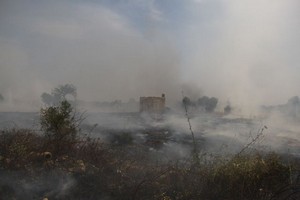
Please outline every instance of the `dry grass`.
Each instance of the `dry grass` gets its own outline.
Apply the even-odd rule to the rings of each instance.
[[[99,139],[78,138],[75,144],[70,145],[67,153],[51,154],[53,146],[49,145],[46,137],[40,136],[29,130],[13,130],[4,131],[0,135],[0,199],[41,199],[45,197],[52,199],[157,199],[165,200],[172,199],[208,199],[219,200],[230,199],[234,200],[251,199],[295,199],[299,197],[299,170],[300,166],[299,160],[284,162],[280,156],[274,153],[268,154],[262,154],[258,153],[235,156],[231,160],[218,158],[209,162],[200,162],[196,164],[191,160],[171,162],[166,164],[154,163],[149,157],[149,151],[142,146],[131,144],[116,146],[102,143]],[[49,152],[50,156],[44,152]]]

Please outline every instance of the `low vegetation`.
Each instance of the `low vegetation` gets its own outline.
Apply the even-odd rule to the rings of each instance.
[[[132,143],[130,135],[125,133],[117,137],[115,141],[110,144],[104,143],[99,139],[79,136],[78,124],[74,117],[72,108],[69,103],[64,101],[58,106],[51,106],[41,110],[41,125],[43,134],[38,134],[30,130],[11,129],[2,131],[0,135],[0,199],[58,199],[128,199],[189,200],[193,199],[214,200],[223,200],[227,199],[236,200],[260,199],[265,200],[270,199],[298,199],[300,194],[300,163],[299,159],[279,155],[275,153],[264,153],[260,152],[250,153],[243,152],[230,158],[222,158],[211,155],[200,154],[200,158],[196,162],[194,157],[165,163],[155,162],[149,149],[144,146]]]

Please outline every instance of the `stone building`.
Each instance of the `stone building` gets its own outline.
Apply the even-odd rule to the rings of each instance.
[[[140,97],[140,113],[158,114],[162,114],[164,112],[165,108],[165,94],[161,94],[163,95],[160,97]]]

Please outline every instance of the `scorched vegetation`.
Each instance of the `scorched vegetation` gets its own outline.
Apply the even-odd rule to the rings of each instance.
[[[128,199],[187,200],[196,199],[205,200],[230,199],[234,200],[253,199],[299,199],[300,187],[299,173],[300,167],[299,159],[291,157],[287,158],[275,153],[266,153],[259,152],[247,153],[243,150],[238,154],[227,158],[210,155],[200,152],[197,158],[193,156],[184,160],[171,160],[167,163],[154,162],[150,149],[132,142],[130,135],[125,133],[117,137],[118,143],[104,143],[99,139],[80,136],[79,122],[76,118],[72,106],[66,101],[62,101],[59,105],[51,106],[41,109],[40,117],[43,134],[38,134],[31,130],[13,129],[1,131],[0,138],[0,199],[41,199],[46,198],[50,200],[69,199]]]

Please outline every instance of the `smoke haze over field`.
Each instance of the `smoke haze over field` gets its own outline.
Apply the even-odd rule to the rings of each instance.
[[[73,83],[77,88],[79,99],[90,101],[111,101],[117,99],[123,100],[166,93],[168,102],[172,102],[181,98],[181,89],[185,90],[186,95],[196,95],[207,94],[243,107],[245,111],[250,110],[260,104],[278,104],[295,95],[299,95],[300,75],[299,69],[300,31],[299,0],[185,0],[137,0],[67,1],[21,1],[1,1],[0,6],[0,92],[7,101],[20,100],[30,102],[31,107],[40,108],[40,95],[44,92],[48,92],[59,84]],[[197,89],[191,94],[186,85]],[[19,103],[20,107],[29,107]]]
[[[0,0],[0,133],[2,143],[0,157],[0,199],[10,199],[2,196],[6,191],[13,199],[70,199],[90,195],[90,199],[114,199],[142,199],[137,194],[154,192],[156,198],[190,198],[207,191],[223,196],[241,179],[244,183],[241,191],[248,192],[256,174],[249,175],[249,170],[259,172],[255,189],[260,197],[271,197],[267,182],[274,185],[274,189],[287,188],[295,194],[294,187],[282,187],[268,178],[275,173],[281,174],[279,181],[283,183],[292,182],[291,158],[300,158],[300,90],[300,0],[59,0],[55,1],[37,0]],[[238,166],[233,159],[243,151],[247,153],[257,152],[268,153],[273,151],[287,158],[290,165],[267,164],[259,158]],[[163,92],[166,96],[166,106],[153,116],[138,112],[139,96],[160,96]],[[58,92],[56,96],[52,89],[65,85],[77,88],[71,95],[71,106],[76,105],[72,117],[68,112],[60,113],[61,108],[39,109],[46,105],[54,105],[65,97]],[[195,165],[195,161],[203,161],[204,167]],[[181,104],[184,95],[190,104]],[[199,152],[200,158],[195,160],[195,151]],[[244,195],[237,192],[236,200]],[[260,179],[266,171],[267,179]],[[151,101],[149,105],[155,107],[156,103]],[[229,159],[233,165],[225,165]],[[223,179],[229,177],[229,185]],[[48,123],[50,128],[40,126]],[[210,164],[210,159],[218,162]],[[222,184],[213,186],[221,180]],[[205,96],[201,103],[198,99]]]

